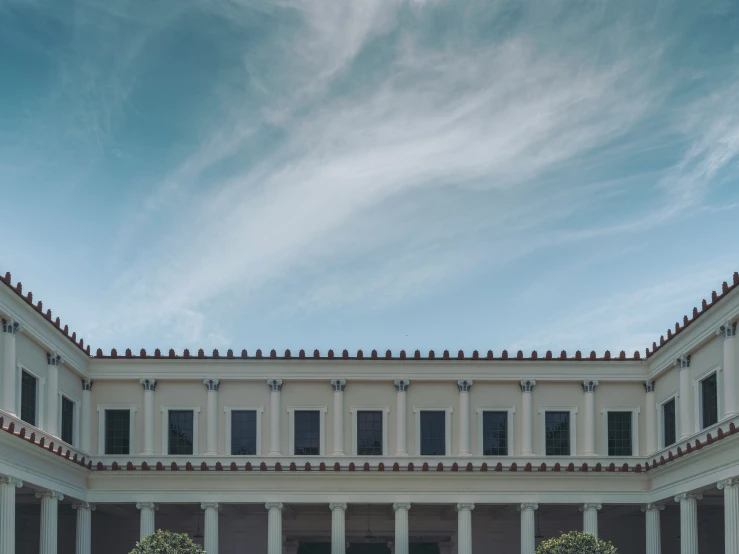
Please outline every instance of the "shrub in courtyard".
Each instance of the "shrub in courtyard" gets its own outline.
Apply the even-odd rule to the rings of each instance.
[[[179,534],[159,529],[153,534],[137,543],[135,548],[129,554],[204,554],[204,551],[185,534]]]
[[[542,542],[536,550],[536,554],[618,554],[616,549],[612,543],[603,541],[588,533],[573,531]]]

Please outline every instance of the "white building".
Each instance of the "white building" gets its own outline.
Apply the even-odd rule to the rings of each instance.
[[[93,352],[7,275],[0,282],[0,316],[2,320],[0,417],[0,554],[126,554],[139,538],[159,527],[203,536],[208,554],[318,554],[533,553],[538,540],[579,528],[613,541],[622,554],[739,554],[739,348],[735,334],[739,311],[739,273],[644,354],[549,353],[287,352]]]

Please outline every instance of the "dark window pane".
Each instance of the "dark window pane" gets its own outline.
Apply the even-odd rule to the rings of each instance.
[[[717,386],[716,372],[709,377],[705,379],[701,382],[702,401],[703,429],[717,423],[718,419],[718,409]]]
[[[25,371],[22,371],[21,398],[21,419],[27,423],[36,426],[36,421],[37,386],[37,379]]]
[[[445,443],[446,437],[445,427],[446,417],[446,412],[442,411],[422,411],[420,415],[421,431],[421,455],[446,455]]]
[[[632,456],[632,412],[608,412],[608,456]]]
[[[546,438],[546,455],[565,456],[570,455],[570,432],[569,423],[570,412],[546,412],[545,416]]]
[[[169,410],[169,446],[168,453],[171,455],[193,455],[193,441],[194,437],[193,424],[193,411],[189,410]]]
[[[231,455],[256,455],[257,435],[257,416],[256,411],[251,411],[233,410],[231,413]]]
[[[372,455],[383,455],[382,446],[383,438],[382,434],[383,420],[383,415],[381,411],[357,411],[357,454],[361,456]]]
[[[674,398],[663,405],[664,446],[666,447],[676,443],[676,411],[675,400]]]
[[[295,427],[294,438],[294,449],[295,455],[320,455],[320,412],[312,410],[310,411],[294,411],[294,423]]]
[[[105,455],[118,454],[130,454],[130,410],[105,410]]]
[[[508,423],[508,412],[503,412],[484,411],[483,414],[483,455],[503,456],[508,455],[507,433]]]
[[[61,439],[69,444],[73,444],[74,432],[73,434],[74,414],[74,403],[66,397],[62,396],[62,418]]]

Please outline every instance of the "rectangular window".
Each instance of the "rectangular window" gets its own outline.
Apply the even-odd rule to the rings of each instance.
[[[502,456],[508,455],[508,439],[507,435],[508,425],[508,412],[485,411],[482,415],[483,425],[483,455]]]
[[[253,410],[231,410],[231,455],[256,455],[257,439],[257,412]]]
[[[383,415],[382,411],[357,411],[357,455],[362,456],[366,456],[383,455],[382,451],[383,437],[382,433],[383,427]]]
[[[674,398],[662,405],[663,415],[663,429],[664,447],[670,446],[676,442],[676,437],[677,433],[676,426],[676,402]]]
[[[192,410],[169,410],[169,440],[168,453],[171,455],[193,455],[193,444],[194,436],[193,425],[193,418],[194,414]]]
[[[69,444],[73,444],[74,434],[73,430],[74,422],[74,403],[66,397],[62,396],[62,403],[61,407],[62,411],[61,432],[61,440]]]
[[[295,455],[320,455],[320,415],[319,411],[314,410],[294,411],[294,451]]]
[[[36,426],[37,402],[37,379],[26,371],[22,371],[21,394],[21,419],[27,423]]]
[[[420,418],[421,427],[420,431],[421,437],[421,455],[446,455],[446,431],[445,427],[446,419],[446,411],[421,411]]]
[[[712,375],[701,381],[702,407],[702,425],[704,429],[718,422],[718,407],[717,384],[717,376],[715,372]]]
[[[130,454],[130,410],[105,410],[105,455]]]
[[[546,412],[545,416],[546,438],[546,455],[561,456],[566,456],[570,455],[570,412]]]
[[[632,456],[632,412],[608,412],[608,456]]]

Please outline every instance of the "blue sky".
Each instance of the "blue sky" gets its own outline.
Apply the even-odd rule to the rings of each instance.
[[[8,270],[93,347],[184,349],[407,349],[642,350],[739,268],[739,5],[733,1],[478,0],[365,0],[353,3],[318,0],[6,1],[0,3],[0,190],[3,236],[0,246],[0,271]]]

